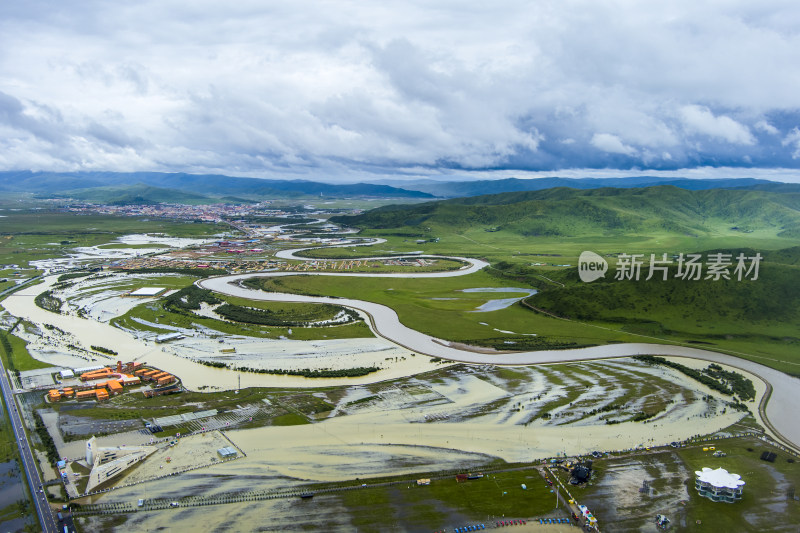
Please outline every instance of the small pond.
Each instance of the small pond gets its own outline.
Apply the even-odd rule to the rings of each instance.
[[[476,288],[464,289],[460,292],[485,292],[508,293],[517,293],[521,292],[526,294],[518,297],[490,300],[485,303],[474,310],[474,312],[487,312],[494,311],[506,308],[521,300],[538,292],[537,290],[533,289],[513,287],[485,287],[481,288]]]

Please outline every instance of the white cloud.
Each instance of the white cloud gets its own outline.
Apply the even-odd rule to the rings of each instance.
[[[782,141],[782,145],[794,148],[792,155],[792,159],[800,159],[800,129],[796,126]]]
[[[775,127],[765,120],[760,120],[754,124],[754,128],[758,130],[766,133],[772,135],[779,135],[780,131]]]
[[[614,153],[632,156],[638,153],[636,149],[623,143],[616,135],[605,133],[595,133],[591,140],[591,144],[597,148],[605,152]]]
[[[752,145],[756,143],[755,139],[747,127],[725,115],[715,116],[707,107],[696,105],[688,105],[680,109],[681,120],[688,131],[706,135],[735,144]]]
[[[149,0],[119,4],[71,2],[68,9],[51,0],[0,3],[0,124],[6,144],[19,153],[1,158],[0,167],[38,165],[42,167],[176,170],[235,169],[240,173],[299,173],[315,169],[372,169],[463,167],[571,168],[604,164],[609,159],[592,148],[636,158],[635,164],[670,165],[739,164],[748,156],[759,165],[793,165],[794,144],[781,144],[780,134],[800,108],[796,65],[800,65],[800,9],[796,2],[729,1],[722,4],[679,0],[665,4],[620,0],[612,4],[587,0],[564,0],[434,3],[412,0],[399,7],[390,3],[294,1],[286,3]],[[760,151],[752,132],[763,132],[759,139],[773,150]]]

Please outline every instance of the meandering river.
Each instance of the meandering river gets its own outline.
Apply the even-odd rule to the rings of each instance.
[[[293,272],[267,272],[255,274],[232,275],[206,279],[198,282],[201,287],[228,295],[264,301],[322,303],[347,306],[364,312],[370,317],[371,327],[375,334],[415,352],[460,362],[483,364],[522,365],[579,361],[626,357],[637,355],[658,355],[690,358],[734,366],[757,376],[772,388],[764,412],[766,420],[776,437],[800,450],[800,424],[796,423],[795,397],[800,391],[800,380],[774,369],[752,361],[713,351],[675,345],[648,343],[621,343],[587,348],[506,353],[483,353],[466,350],[452,345],[448,341],[432,337],[403,325],[395,311],[386,306],[372,302],[352,299],[309,296],[269,292],[244,287],[239,283],[244,279],[258,277],[274,277],[297,275]],[[303,272],[304,275],[351,277],[424,278],[468,275],[488,266],[487,262],[470,258],[435,256],[421,256],[442,259],[462,260],[468,265],[459,270],[430,273],[347,273]],[[282,258],[303,259],[294,255],[302,250],[287,250],[280,253]]]

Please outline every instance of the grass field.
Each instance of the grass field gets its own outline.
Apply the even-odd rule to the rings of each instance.
[[[9,416],[9,406],[7,406],[4,397],[0,397],[0,403],[3,409],[2,418],[0,418],[0,462],[6,462],[19,457],[19,452],[17,443],[11,426],[11,422]]]
[[[51,365],[41,362],[31,357],[26,348],[27,344],[24,340],[12,334],[2,331],[0,334],[4,339],[0,339],[0,354],[3,358],[3,362],[7,369],[21,371],[32,370],[51,367]]]
[[[800,320],[800,292],[797,287],[800,279],[800,270],[793,262],[800,251],[794,247],[777,253],[765,252],[758,279],[738,281],[735,277],[729,280],[681,280],[674,277],[676,270],[674,265],[666,282],[657,277],[647,282],[644,271],[640,280],[614,280],[612,276],[589,284],[579,281],[576,268],[550,274],[550,278],[561,285],[551,284],[548,289],[526,300],[530,305],[575,322],[617,324],[616,329],[631,333],[674,342],[693,344],[753,359],[792,374],[800,373],[800,363],[795,354],[800,342],[797,325]],[[521,269],[509,268],[506,272],[521,272]]]
[[[112,398],[109,402],[101,406],[80,409],[79,411],[69,411],[72,415],[100,419],[125,420],[157,417],[211,409],[225,410],[236,407],[239,403],[258,402],[267,396],[270,389],[258,388],[241,389],[238,394],[234,391],[214,392],[197,392],[185,391],[179,394],[162,396],[155,398],[146,398],[140,394],[123,395]],[[63,404],[55,404],[50,407],[59,411]]]
[[[315,256],[348,257],[408,251],[482,257],[494,263],[486,272],[463,278],[432,280],[320,280],[310,276],[271,281],[272,289],[364,299],[392,306],[406,325],[432,335],[454,341],[484,341],[492,346],[515,341],[521,348],[562,347],[642,340],[646,338],[679,343],[705,343],[719,350],[778,360],[773,366],[795,374],[796,330],[794,319],[768,325],[705,313],[700,319],[684,316],[675,309],[654,302],[632,307],[628,314],[637,320],[620,321],[612,316],[564,321],[531,312],[518,305],[489,313],[470,312],[488,297],[481,293],[454,293],[458,288],[518,285],[555,288],[565,268],[551,265],[575,265],[578,253],[587,249],[602,253],[678,253],[705,249],[753,246],[767,250],[796,243],[777,234],[776,228],[758,228],[748,233],[732,229],[729,225],[712,221],[692,236],[665,230],[655,230],[645,234],[591,234],[579,236],[529,236],[506,230],[470,225],[460,229],[442,225],[415,229],[424,233],[424,244],[407,235],[392,235],[392,231],[365,230],[364,234],[386,236],[389,242],[373,247],[337,248],[310,252]],[[12,212],[3,219],[0,240],[0,260],[23,264],[29,259],[58,256],[79,245],[109,244],[116,236],[133,232],[162,232],[178,236],[203,236],[223,229],[217,226],[170,221],[31,211]],[[369,335],[364,327],[345,326],[336,328],[294,330],[294,339],[312,339]],[[286,335],[286,331],[267,332],[262,328],[220,322],[205,324],[222,332],[272,336]],[[183,317],[153,316],[150,310],[138,308],[129,314],[154,322],[163,317],[167,323],[185,327]],[[442,260],[432,267],[405,269],[416,272],[456,267],[458,263]],[[398,267],[361,268],[365,271],[397,270]],[[124,316],[119,323],[141,329]],[[536,341],[518,335],[537,333]],[[531,263],[546,263],[534,268]]]
[[[63,257],[72,248],[108,244],[123,235],[141,233],[161,233],[175,237],[203,237],[229,231],[230,227],[226,225],[202,224],[158,218],[146,219],[139,217],[121,217],[102,215],[79,215],[72,213],[37,211],[8,211],[0,224],[0,264],[17,264],[25,268],[30,260],[36,260]]]
[[[516,518],[539,516],[545,515],[554,510],[555,498],[537,471],[531,468],[517,471],[492,473],[480,479],[458,483],[454,477],[432,480],[430,485],[417,486],[413,483],[372,486],[353,491],[344,492],[338,497],[341,508],[349,514],[351,524],[360,531],[387,531],[401,526],[413,530],[432,530],[470,524],[483,523],[488,527],[503,517]],[[527,491],[520,488],[523,484],[527,486]]]
[[[517,304],[495,312],[473,313],[476,308],[490,299],[521,295],[517,293],[467,293],[459,291],[468,288],[491,287],[504,287],[510,285],[484,272],[479,272],[468,276],[434,279],[388,278],[360,279],[355,284],[351,279],[304,276],[265,279],[262,285],[266,290],[316,295],[320,294],[378,302],[393,308],[406,326],[440,338],[455,341],[492,338],[500,336],[515,337],[496,330],[511,331],[517,334],[536,334],[556,342],[572,342],[583,345],[604,343],[609,341],[632,342],[640,339],[621,331],[619,325],[611,325],[609,329],[601,329],[554,319],[545,315],[534,313]]]
[[[353,217],[331,217],[332,222],[354,225],[365,230],[365,234],[401,237],[407,240],[439,239],[439,243],[424,245],[448,251],[470,242],[489,255],[493,249],[505,254],[541,251],[575,257],[585,248],[600,253],[629,252],[674,252],[733,247],[753,247],[761,249],[777,249],[797,244],[800,216],[797,193],[722,190],[690,191],[664,186],[635,189],[608,188],[589,190],[560,188],[537,191],[499,194],[426,203],[418,206],[397,206],[370,211]]]
[[[296,340],[310,340],[373,337],[372,333],[363,321],[344,325],[309,327],[286,327],[264,326],[219,320],[197,315],[189,315],[172,312],[164,308],[163,304],[158,301],[140,305],[121,316],[112,320],[111,324],[121,328],[158,333],[166,333],[173,330],[157,327],[160,325],[190,329],[194,329],[198,325],[222,333],[267,338],[289,337]],[[262,305],[250,305],[264,309],[273,309],[301,313],[303,309],[293,306],[305,304],[286,304],[273,307]],[[142,324],[133,319],[140,319],[155,325]],[[292,330],[291,336],[288,329]]]
[[[754,439],[720,443],[717,447],[727,453],[727,457],[711,458],[709,452],[703,452],[701,447],[682,450],[680,454],[688,469],[693,472],[704,467],[724,468],[730,472],[739,474],[746,483],[742,500],[734,504],[726,505],[721,509],[717,503],[699,496],[694,489],[690,488],[691,504],[688,521],[699,531],[712,532],[722,530],[758,531],[777,530],[780,522],[788,526],[800,523],[800,502],[787,499],[787,491],[800,485],[800,464],[786,461],[791,457],[777,449],[778,458],[773,464],[760,460],[760,452],[773,449]]]
[[[712,441],[707,444],[634,455],[595,460],[595,475],[588,485],[574,489],[573,494],[579,501],[588,505],[597,517],[602,531],[618,531],[639,530],[649,524],[657,512],[669,516],[674,530],[704,532],[733,531],[749,532],[772,531],[789,531],[800,522],[800,502],[788,498],[789,491],[800,484],[800,463],[788,461],[797,459],[754,438],[746,437]],[[742,500],[731,504],[714,502],[699,495],[694,487],[695,472],[703,467],[727,469],[730,473],[740,474],[745,482]],[[766,450],[774,451],[779,455],[774,464],[760,460],[761,453]],[[727,457],[713,457],[713,451],[703,451],[709,444],[726,453]],[[648,494],[639,493],[643,480],[649,480],[653,490]]]
[[[373,247],[338,248],[309,252],[315,256],[352,257],[393,252],[422,251],[426,253],[481,257],[494,263],[486,272],[463,278],[432,280],[320,280],[310,276],[271,281],[273,290],[351,297],[383,303],[395,309],[407,326],[453,341],[482,341],[495,346],[509,340],[528,347],[574,346],[643,340],[640,335],[669,342],[706,342],[720,350],[777,359],[783,371],[794,371],[782,362],[791,361],[796,350],[795,329],[793,320],[765,328],[763,324],[752,324],[757,331],[749,331],[739,322],[720,316],[704,315],[702,320],[690,320],[659,305],[632,309],[634,318],[654,318],[649,323],[642,320],[628,323],[596,317],[591,320],[560,321],[516,306],[487,314],[470,312],[489,298],[483,293],[454,293],[458,288],[518,285],[555,288],[565,267],[551,265],[575,265],[578,253],[587,249],[602,253],[667,253],[747,246],[769,249],[796,243],[778,235],[776,228],[758,228],[747,234],[721,222],[709,222],[692,236],[662,229],[642,234],[591,234],[579,236],[527,236],[513,231],[470,225],[460,229],[441,225],[414,229],[423,232],[426,242],[417,244],[415,236],[391,234],[400,230],[365,230],[363,236],[385,236],[389,242]],[[201,236],[220,231],[221,227],[172,221],[84,215],[35,211],[10,213],[3,221],[0,239],[0,262],[5,257],[18,263],[35,258],[58,256],[79,245],[109,244],[117,235],[134,232],[162,232],[178,236]],[[219,323],[210,326],[223,332],[259,335],[257,328]],[[169,324],[181,325],[186,321],[172,316],[154,317],[150,311],[139,308],[130,314],[149,320],[165,318]],[[364,328],[346,326],[334,329],[337,338],[368,335]],[[331,328],[324,332],[294,329],[295,338],[330,338]],[[400,267],[415,272],[457,267],[458,263],[442,260],[434,266],[422,268]],[[399,267],[361,268],[365,272],[395,270]],[[142,329],[124,316],[119,323]],[[537,333],[536,346],[531,337],[524,339],[518,335]],[[274,331],[274,335],[285,335],[286,331]],[[534,268],[531,263],[546,263]]]
[[[430,264],[418,265],[388,264],[381,260],[365,259],[360,265],[352,261],[357,258],[381,257],[387,255],[370,249],[362,249],[360,254],[351,250],[347,252],[336,252],[342,248],[331,248],[329,249],[316,249],[298,254],[299,257],[306,257],[314,259],[324,259],[319,268],[324,271],[335,271],[339,270],[348,272],[376,273],[397,272],[418,273],[456,270],[466,266],[464,262],[446,259],[425,260]],[[317,270],[306,261],[288,261],[289,265],[300,271],[312,271]],[[414,261],[414,255],[401,257],[405,261]],[[342,264],[347,265],[345,270]]]
[[[481,257],[493,262],[493,268],[465,277],[430,279],[342,279],[299,275],[266,282],[270,290],[339,296],[378,302],[394,308],[407,326],[447,340],[522,339],[521,335],[533,333],[554,342],[579,345],[642,341],[636,333],[678,342],[689,340],[713,343],[712,349],[735,350],[789,361],[797,357],[796,344],[769,339],[796,336],[796,326],[789,320],[763,337],[735,338],[717,334],[742,325],[729,317],[695,320],[677,337],[652,324],[595,320],[591,323],[555,319],[517,305],[485,314],[472,311],[487,300],[518,295],[514,293],[463,293],[460,289],[482,287],[537,287],[558,286],[535,276],[552,277],[557,283],[565,267],[548,266],[531,268],[530,263],[575,264],[579,253],[586,249],[601,253],[665,253],[751,246],[764,250],[782,248],[795,243],[768,230],[742,234],[721,226],[696,238],[667,232],[644,235],[587,235],[580,237],[527,237],[509,232],[472,228],[456,233],[432,226],[425,238],[439,237],[439,242],[415,243],[416,237],[395,235],[378,247],[343,248],[319,253],[356,257],[392,250]],[[430,486],[388,485],[349,491],[336,496],[338,504],[355,528],[365,531],[383,531],[402,524],[431,530],[476,522],[492,522],[492,517],[535,516],[550,512],[554,497],[533,469],[494,474],[470,483],[457,484],[453,479],[435,480]],[[725,441],[726,458],[714,459],[714,464],[742,474],[748,483],[742,503],[722,508],[690,491],[682,515],[690,530],[761,531],[775,524],[788,527],[800,522],[796,502],[781,499],[781,490],[800,481],[796,465],[782,457],[773,465],[758,461],[762,443]],[[249,389],[235,393],[185,393],[148,400],[139,396],[80,411],[82,416],[113,419],[137,419],[213,408],[226,409],[268,398],[287,407],[268,421],[273,425],[307,424],[331,405],[307,392]],[[76,246],[107,243],[124,233],[161,231],[180,236],[203,236],[212,226],[172,223],[171,229],[153,229],[149,222],[127,219],[95,218],[91,225],[79,216],[80,224],[67,224],[57,234],[58,217],[45,218],[43,225],[52,234],[0,235],[0,261],[20,263],[26,255],[55,257]],[[142,304],[118,320],[119,324],[137,329],[168,330],[143,326],[131,320],[134,316],[155,324],[190,327],[195,323],[226,333],[270,337],[286,335],[287,328],[265,328],[167,312],[158,302]],[[654,454],[641,461],[644,471],[665,476],[652,486],[663,493],[685,489],[685,473],[710,465],[708,454],[689,447],[662,461]],[[658,385],[632,370],[614,376],[628,392],[616,401],[624,403],[646,396],[652,400],[642,408],[659,412],[677,388],[664,383]],[[294,328],[292,339],[371,336],[364,324],[328,328]],[[195,279],[187,276],[167,276],[143,283],[135,278],[115,285],[114,290],[153,285],[181,288]],[[567,395],[540,406],[542,412],[563,410],[571,402],[576,411],[591,407],[580,402],[580,382]],[[304,304],[277,304],[229,298],[230,303],[306,315],[310,309]],[[19,370],[37,367],[19,338],[8,337],[13,347],[13,362]],[[653,306],[644,315],[677,330],[686,317]],[[550,383],[579,380],[559,366],[541,368]],[[510,389],[527,386],[525,375],[512,369],[498,369]],[[657,509],[637,500],[632,508],[649,522]],[[586,488],[586,496],[601,484],[607,465],[598,463],[598,483]],[[113,233],[103,233],[98,229],[115,224]],[[331,399],[336,392],[321,388]],[[628,315],[635,318],[641,312],[633,309]],[[96,228],[80,234],[78,228]],[[510,268],[495,268],[504,261]],[[593,509],[602,520],[601,508]],[[20,232],[24,221],[17,221]]]
[[[18,338],[3,331],[6,342],[0,343],[0,356],[6,369],[14,369],[9,363],[17,365],[17,370],[25,370],[31,368],[42,368],[50,365],[34,366],[34,363],[40,363],[32,359],[25,349],[25,344]],[[38,525],[35,510],[31,504],[32,498],[28,488],[27,478],[23,468],[19,473],[19,477],[25,499],[6,507],[0,514],[0,521],[7,518],[15,518],[19,516],[24,516],[26,520],[25,531],[36,531]],[[9,415],[10,406],[6,405],[5,397],[0,394],[0,405],[2,409],[2,416],[0,420],[0,462],[6,462],[16,460],[17,464],[21,464],[18,445],[14,436]],[[7,342],[11,345],[12,350],[9,354]],[[32,521],[37,526],[31,525]]]
[[[386,230],[364,229],[358,236],[365,237],[380,237],[388,240],[378,248],[400,252],[420,250],[427,254],[460,255],[485,258],[491,262],[514,259],[524,261],[528,258],[533,262],[538,254],[554,255],[547,262],[563,262],[575,264],[581,251],[590,250],[602,255],[616,253],[675,253],[717,249],[742,248],[746,247],[767,250],[775,250],[798,245],[797,239],[778,236],[775,230],[764,230],[745,234],[722,227],[707,235],[696,236],[680,235],[665,231],[643,234],[631,233],[620,235],[609,235],[598,232],[574,237],[556,236],[527,236],[505,231],[488,232],[481,228],[467,228],[457,231],[447,227],[433,228],[418,238],[432,239],[439,238],[438,242],[416,243],[417,237],[397,236]],[[351,256],[357,255],[350,251]]]
[[[706,224],[711,230],[691,236],[664,230],[644,235],[631,234],[570,237],[526,236],[507,231],[489,231],[474,227],[456,230],[452,227],[428,228],[417,236],[427,239],[424,244],[398,230],[364,230],[363,236],[383,236],[389,241],[373,248],[372,253],[420,251],[424,253],[480,257],[493,263],[484,271],[495,279],[490,279],[479,274],[457,280],[436,280],[429,284],[427,280],[399,281],[364,280],[356,286],[346,280],[327,282],[306,278],[266,282],[270,290],[319,295],[329,294],[383,303],[395,309],[405,325],[438,337],[456,341],[485,339],[493,347],[510,340],[525,348],[523,338],[499,334],[494,329],[538,334],[542,348],[547,340],[558,346],[640,341],[700,345],[754,360],[793,374],[799,373],[796,305],[800,274],[793,253],[772,252],[798,245],[797,239],[778,235],[778,228],[761,228],[746,234],[722,223]],[[611,294],[607,297],[624,304],[614,311],[576,317],[573,313],[554,313],[569,320],[561,321],[522,310],[518,307],[479,315],[470,314],[470,302],[461,294],[457,300],[431,300],[451,297],[452,286],[469,280],[470,286],[531,286],[543,289],[561,289],[566,272],[575,272],[578,254],[587,249],[602,254],[631,253],[688,253],[706,250],[734,250],[748,247],[762,250],[768,258],[762,265],[761,279],[749,287],[738,286],[723,297],[721,284],[710,291],[711,281],[685,287],[686,301],[675,301],[673,296],[641,290],[634,294]],[[598,283],[581,288],[586,294],[573,307],[588,309],[597,306]],[[334,253],[363,256],[365,250],[342,248]],[[534,306],[544,293],[528,299]],[[613,275],[615,257],[608,260]],[[562,292],[553,298],[566,302]],[[705,303],[702,307],[693,303],[692,298]]]

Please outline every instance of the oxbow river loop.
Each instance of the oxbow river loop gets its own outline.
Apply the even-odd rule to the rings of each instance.
[[[263,272],[261,273],[223,276],[197,281],[199,286],[222,294],[262,301],[320,303],[340,305],[361,311],[369,316],[370,326],[375,334],[410,350],[430,356],[466,363],[505,365],[528,365],[550,363],[574,362],[645,355],[657,355],[689,358],[732,366],[755,375],[767,385],[767,391],[759,407],[761,418],[777,439],[796,450],[800,450],[800,425],[796,422],[795,397],[800,391],[800,379],[758,363],[723,353],[677,345],[650,343],[623,343],[585,348],[505,353],[484,353],[470,351],[453,346],[448,341],[435,338],[403,325],[395,311],[384,305],[356,299],[310,296],[262,291],[242,286],[240,282],[248,278],[294,276],[296,272]],[[465,267],[453,271],[420,273],[349,273],[303,272],[304,275],[347,277],[426,278],[461,276],[471,274],[489,266],[486,262],[477,259],[447,256],[417,255],[417,257],[460,260],[466,263]],[[279,251],[279,258],[309,260],[295,254],[311,248]],[[368,257],[372,260],[381,258]]]

